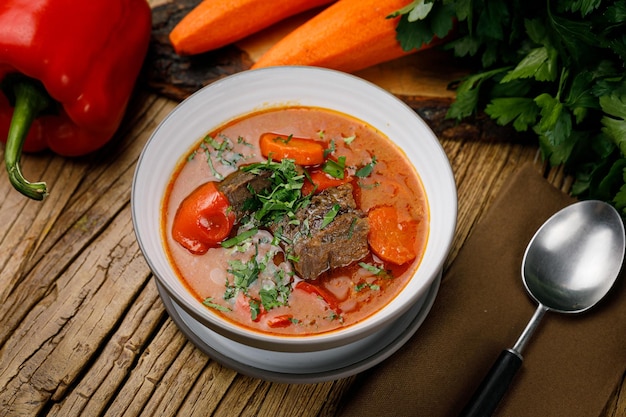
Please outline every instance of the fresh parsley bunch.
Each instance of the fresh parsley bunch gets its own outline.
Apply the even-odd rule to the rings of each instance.
[[[397,37],[406,51],[431,41],[434,35],[445,40],[443,47],[454,52],[455,56],[469,60],[477,70],[459,83],[456,100],[450,107],[447,117],[462,120],[482,110],[500,125],[512,125],[518,132],[527,131],[536,134],[543,157],[553,166],[562,165],[576,178],[571,192],[581,198],[599,199],[613,203],[626,217],[626,0],[416,0],[395,14],[402,16],[397,29]]]

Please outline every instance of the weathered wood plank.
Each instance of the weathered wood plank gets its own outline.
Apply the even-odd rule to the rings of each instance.
[[[108,404],[112,402],[118,391],[123,384],[148,343],[166,319],[167,315],[160,299],[154,283],[150,281],[144,288],[132,305],[116,330],[97,357],[76,383],[74,388],[55,404],[50,409],[48,416],[93,416],[104,415]]]
[[[8,408],[25,415],[35,414],[44,408],[48,400],[58,400],[66,394],[66,390],[92,359],[101,344],[106,342],[111,330],[131,305],[135,294],[140,290],[148,276],[148,270],[138,247],[130,222],[129,206],[111,221],[109,228],[95,240],[93,246],[88,248],[60,275],[41,302],[33,306],[0,350],[0,386],[4,388],[0,393],[0,402],[4,408]]]
[[[172,321],[167,320],[143,352],[137,363],[133,368],[124,384],[106,411],[106,415],[117,416],[135,416],[140,415],[142,411],[147,405],[157,386],[167,372],[169,367],[188,342]]]
[[[193,385],[179,410],[178,415],[186,415],[190,416],[201,415],[216,415],[216,411],[222,402],[226,392],[230,390],[234,381],[238,376],[236,372],[220,365],[214,361],[210,361]],[[232,414],[236,414],[234,409]]]

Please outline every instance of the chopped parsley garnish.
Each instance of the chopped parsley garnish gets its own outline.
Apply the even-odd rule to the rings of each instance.
[[[374,155],[369,163],[362,167],[356,171],[355,176],[362,178],[369,176],[372,173],[375,166],[377,162],[376,156]]]
[[[241,160],[245,159],[245,155],[234,151],[234,145],[232,140],[225,135],[219,134],[216,139],[210,135],[205,136],[199,146],[199,149],[193,152],[188,158],[189,161],[194,158],[198,151],[203,151],[212,174],[217,180],[221,180],[225,177],[218,171],[218,165],[232,167],[236,167]],[[242,136],[237,138],[237,143],[250,146]]]
[[[353,218],[349,227],[348,233],[347,235],[349,239],[352,238],[357,221],[357,218]]]
[[[260,304],[257,300],[250,298],[248,301],[250,309],[250,316],[252,321],[256,321],[258,317],[261,312],[261,308]]]
[[[322,167],[322,171],[334,178],[340,179],[344,179],[345,172],[346,156],[341,156],[337,158],[337,161],[330,159],[326,160]]]
[[[377,266],[362,262],[360,262],[359,265],[360,266],[375,275],[376,275],[380,274],[383,270],[383,269]]]
[[[336,149],[336,144],[334,140],[331,140],[328,147],[325,149],[323,155],[324,155],[324,159],[328,158],[328,156],[334,153]]]
[[[305,176],[298,169],[292,160],[284,159],[280,162],[275,162],[269,159],[267,162],[251,164],[240,168],[245,171],[258,174],[262,170],[270,170],[272,174],[270,178],[272,185],[267,189],[255,194],[253,203],[255,211],[253,215],[258,224],[262,226],[271,224],[282,219],[286,216],[295,220],[295,213],[302,207],[307,206],[311,198],[307,196],[302,196],[301,189],[303,185]]]
[[[275,266],[273,262],[278,250],[276,247],[266,252],[264,256],[259,256],[258,244],[254,244],[254,253],[248,261],[238,259],[229,260],[227,272],[232,276],[232,280],[227,279],[225,285],[226,289],[223,296],[225,300],[234,299],[240,292],[246,299],[250,307],[252,320],[256,320],[261,311],[268,311],[276,307],[288,305],[289,296],[292,290],[291,286],[292,276],[289,272]],[[260,300],[252,297],[249,292],[249,288],[254,282],[259,282],[261,286],[259,293]],[[268,239],[264,242],[272,244],[277,242]]]
[[[256,255],[246,262],[236,259],[227,261],[229,266],[227,272],[231,274],[234,277],[233,284],[227,287],[232,287],[231,292],[227,291],[228,295],[228,298],[234,297],[238,290],[246,293],[248,288],[258,277],[260,272],[265,267],[259,263]]]
[[[289,135],[285,137],[277,135],[273,140],[275,141],[273,142],[281,142],[285,144],[287,144],[292,140],[293,136],[291,133],[290,135]]]
[[[358,266],[360,266],[374,275],[377,276],[385,278],[393,278],[393,277],[390,271],[386,270],[385,269],[378,266],[363,262],[359,262]]]
[[[365,283],[367,282],[363,282],[356,285],[355,284],[354,290],[357,292],[359,292],[366,288],[368,288],[371,290],[375,291],[379,291],[380,290],[380,286],[375,284]]]
[[[263,307],[267,310],[271,310],[273,308],[282,306],[287,305],[290,288],[287,286],[283,285],[267,288],[262,288],[259,293]]]
[[[226,240],[221,243],[221,246],[225,248],[230,248],[239,245],[256,234],[258,232],[258,228],[253,228],[242,232],[232,238]]]
[[[332,321],[334,320],[338,320],[342,324],[344,320],[343,316],[339,315],[337,312],[333,311],[331,311],[329,316],[328,319]]]
[[[212,297],[208,297],[210,298],[206,298],[203,302],[203,306],[204,305],[210,308],[223,312],[228,312],[232,311],[231,309],[225,306],[223,306],[214,302]]]
[[[320,229],[321,228],[322,229],[329,225],[334,219],[336,217],[340,210],[340,205],[338,204],[334,204],[328,212],[324,215]]]

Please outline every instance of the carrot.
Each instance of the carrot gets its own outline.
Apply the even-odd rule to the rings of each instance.
[[[313,8],[327,4],[334,0],[231,0],[227,1],[219,0],[204,0],[188,13],[174,28],[169,35],[170,41],[176,52],[181,55],[191,55],[213,50],[239,40],[286,18]]]
[[[373,252],[381,259],[399,265],[404,264],[412,260],[417,256],[415,248],[415,238],[418,226],[416,221],[398,222],[398,214],[395,208],[390,206],[381,206],[373,209],[368,212],[368,220],[370,228],[368,239],[369,244]]]
[[[339,0],[287,35],[268,50],[251,68],[259,68],[283,65],[300,65],[319,66],[348,72],[352,72],[406,55],[416,52],[416,48],[408,52],[403,50],[396,38],[396,28],[399,17],[388,19],[386,17],[411,2],[408,0]],[[434,43],[422,46],[424,50]]]
[[[262,155],[267,158],[272,158],[273,160],[292,159],[298,165],[308,166],[320,164],[324,162],[324,146],[319,142],[312,139],[308,139],[272,133],[265,133],[261,135],[259,144]]]

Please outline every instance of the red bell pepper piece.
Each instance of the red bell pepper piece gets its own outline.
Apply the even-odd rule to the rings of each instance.
[[[301,281],[296,284],[295,288],[316,296],[322,299],[328,305],[330,309],[334,311],[338,314],[340,314],[342,310],[339,306],[339,302],[334,295],[320,286],[319,285],[315,285],[307,281]]]
[[[236,218],[227,198],[216,186],[215,182],[207,182],[197,188],[182,201],[175,215],[172,228],[173,238],[190,252],[196,254],[205,254],[209,248],[216,247],[229,236]]]
[[[305,179],[302,189],[301,188],[302,195],[309,195],[313,190],[316,194],[328,188],[335,187],[348,183],[352,181],[352,177],[348,175],[347,170],[344,170],[344,176],[341,178],[335,178],[327,174],[321,168],[317,168],[309,171],[309,178]]]
[[[20,171],[19,162],[22,151],[38,151],[48,148],[62,156],[79,156],[95,151],[111,139],[121,123],[131,93],[147,52],[151,30],[151,10],[146,0],[94,0],[84,1],[62,0],[1,0],[0,5],[0,81],[6,95],[0,94],[0,138],[6,138],[5,161],[12,184],[22,193],[32,198],[42,200],[47,193],[46,183],[31,184],[24,179]]]
[[[289,314],[284,314],[286,315],[279,315],[268,319],[267,322],[268,327],[273,328],[282,328],[289,327],[293,322],[293,316]]]

